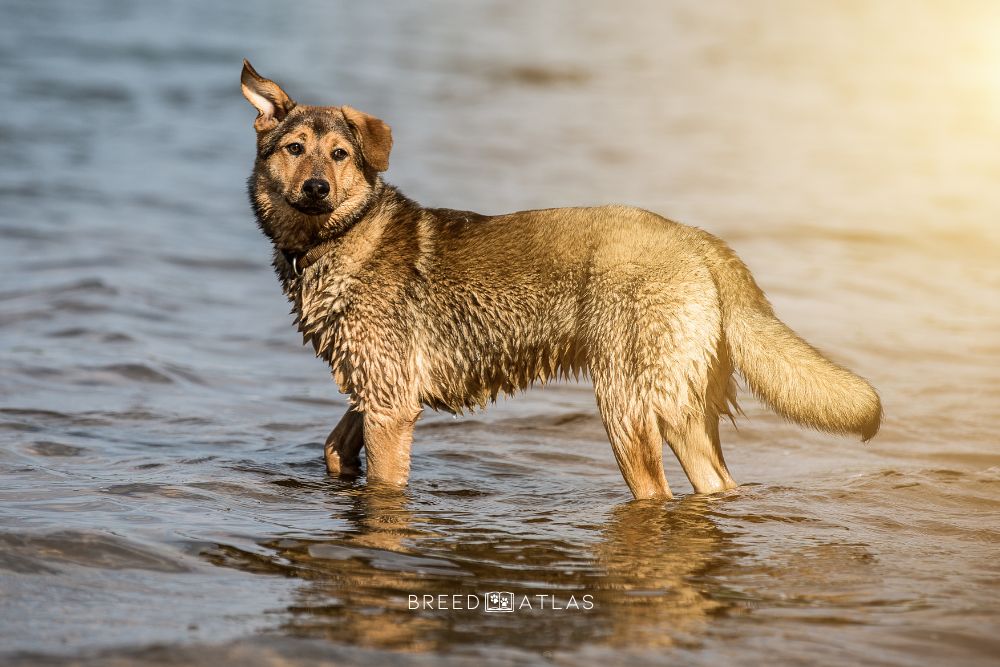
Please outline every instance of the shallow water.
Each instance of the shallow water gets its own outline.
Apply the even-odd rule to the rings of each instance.
[[[0,235],[0,472],[0,659],[10,664],[354,664],[530,663],[605,664],[627,651],[636,664],[994,664],[999,655],[1000,423],[1000,187],[1000,10],[992,3],[665,3],[619,2],[603,10],[567,2],[457,6],[421,3],[139,3],[6,1],[0,29]],[[745,258],[785,321],[833,357],[869,377],[882,393],[887,416],[883,432],[868,445],[790,427],[743,395],[749,419],[724,427],[723,441],[739,490],[716,497],[694,496],[672,458],[666,468],[676,501],[630,503],[586,385],[553,385],[460,420],[429,413],[418,427],[411,484],[404,495],[386,495],[325,477],[320,444],[345,407],[322,364],[300,345],[242,192],[253,154],[252,113],[236,83],[244,55],[303,101],[353,105],[387,119],[396,133],[390,180],[424,204],[493,211],[617,201],[637,204],[721,235]],[[508,614],[462,609],[409,610],[409,595],[472,596],[506,590],[534,604]],[[570,597],[591,596],[592,609],[567,609]]]

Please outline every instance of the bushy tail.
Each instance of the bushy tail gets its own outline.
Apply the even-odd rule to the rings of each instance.
[[[753,393],[784,417],[803,425],[834,433],[856,433],[866,442],[878,432],[882,418],[882,408],[878,393],[867,381],[826,358],[776,317],[770,304],[744,264],[726,244],[710,234],[701,232],[705,248],[704,254],[720,295],[724,332],[731,357]]]

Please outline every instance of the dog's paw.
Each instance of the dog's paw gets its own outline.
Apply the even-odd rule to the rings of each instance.
[[[338,451],[328,449],[325,453],[325,458],[327,470],[330,475],[349,477],[358,477],[361,473],[361,468],[360,457],[356,456],[344,456]]]

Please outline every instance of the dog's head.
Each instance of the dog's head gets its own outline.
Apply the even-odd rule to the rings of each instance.
[[[390,127],[381,120],[350,107],[321,107],[296,104],[276,83],[260,76],[245,60],[241,80],[243,94],[259,113],[253,125],[257,133],[257,155],[254,171],[249,184],[251,200],[264,232],[282,248],[290,250],[302,249],[327,235],[336,234],[370,199],[380,173],[387,169],[392,140]]]

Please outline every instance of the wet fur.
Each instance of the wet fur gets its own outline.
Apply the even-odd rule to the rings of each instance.
[[[733,372],[739,369],[753,391],[786,418],[822,430],[873,437],[881,421],[881,404],[871,384],[822,356],[777,319],[743,262],[717,237],[639,209],[622,206],[536,210],[493,216],[458,210],[424,208],[381,181],[392,143],[388,125],[348,107],[297,106],[274,82],[261,78],[247,63],[243,76],[244,93],[258,110],[258,156],[248,188],[261,230],[275,243],[274,265],[305,340],[329,363],[340,389],[351,397],[352,407],[326,440],[326,461],[331,473],[358,474],[360,449],[366,450],[368,482],[407,483],[413,426],[424,406],[454,412],[486,406],[497,398],[555,378],[589,376],[622,475],[635,497],[670,497],[662,463],[662,441],[669,443],[696,492],[716,492],[736,486],[724,462],[718,435],[719,418],[735,411]],[[305,215],[290,205],[305,178],[319,174],[331,179],[333,210],[325,215]],[[303,253],[320,247],[324,254],[299,277],[288,263],[289,253]],[[291,136],[308,143],[309,154],[292,159],[280,152]],[[350,158],[334,165],[328,155],[333,145],[350,147]]]

